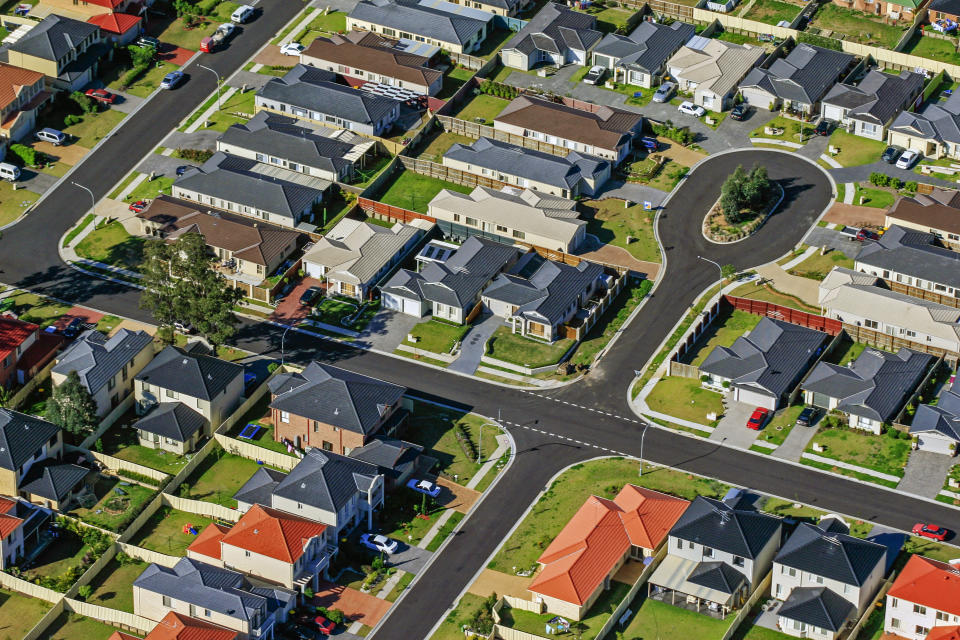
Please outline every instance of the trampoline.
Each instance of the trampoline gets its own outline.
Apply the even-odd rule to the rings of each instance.
[[[238,439],[253,439],[262,427],[255,423],[248,423],[238,435]]]

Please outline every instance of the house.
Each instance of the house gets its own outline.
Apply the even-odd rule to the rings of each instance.
[[[141,445],[182,455],[194,451],[202,438],[212,432],[209,420],[200,412],[181,402],[160,402],[135,422],[131,427],[136,430]]]
[[[40,331],[40,327],[35,324],[22,321],[11,316],[0,316],[0,387],[10,388],[18,383],[22,384],[25,380],[18,380],[17,373],[18,364],[20,360],[33,345],[37,344]]]
[[[158,622],[151,632],[143,640],[238,640],[239,635],[236,631],[171,611]],[[117,631],[107,640],[140,640],[134,636]]]
[[[173,243],[187,233],[198,233],[202,236],[214,261],[211,266],[229,280],[242,282],[257,286],[294,256],[307,241],[305,234],[271,225],[259,225],[250,218],[227,212],[200,212],[197,203],[179,200],[162,194],[150,201],[146,209],[137,214],[142,235],[162,238]]]
[[[241,573],[188,558],[181,558],[173,567],[167,567],[155,563],[148,566],[133,583],[134,614],[160,622],[171,612],[199,619],[237,632],[242,640],[261,638],[268,640],[274,638],[277,625],[285,622],[297,599],[296,592],[280,587],[255,586]]]
[[[100,44],[101,34],[99,26],[53,14],[47,17],[10,45],[6,52],[6,62],[14,66],[42,73],[46,76],[47,89],[67,91],[78,90],[95,79],[99,59],[105,54],[105,47]]]
[[[166,347],[135,377],[134,388],[137,413],[142,416],[160,411],[162,405],[181,404],[203,417],[207,426],[215,430],[234,410],[241,402],[243,393],[243,366],[190,350],[190,344],[186,349],[173,346]],[[146,431],[139,434],[142,445],[172,451],[179,451],[190,442],[168,443],[156,433]],[[186,420],[186,415],[181,411],[161,418],[165,422]],[[174,411],[169,407],[163,407],[164,412]],[[189,427],[197,428],[195,423]]]
[[[311,362],[302,372],[278,374],[269,381],[271,418],[274,426],[274,438],[279,442],[292,442],[298,449],[311,447],[346,455],[370,442],[375,434],[393,435],[409,413],[410,401],[404,399],[406,388],[319,362]]]
[[[593,51],[592,64],[601,66],[611,71],[611,80],[645,88],[651,88],[659,84],[666,72],[668,60],[695,35],[695,28],[692,24],[676,21],[668,25],[650,21],[643,21],[628,35],[613,33],[607,34]]]
[[[328,540],[335,544],[339,537],[360,524],[370,530],[373,525],[373,512],[384,505],[384,479],[377,466],[363,461],[317,448],[306,450],[303,457],[288,474],[265,467],[258,469],[233,497],[238,501],[238,510],[245,512],[257,504],[307,518],[334,528],[336,535],[330,532]]]
[[[331,185],[329,181],[250,159],[216,152],[202,166],[187,171],[172,184],[172,197],[193,201],[204,207],[212,207],[284,227],[310,231],[316,228],[307,221],[313,220],[316,207],[324,200],[325,193]]]
[[[325,70],[298,64],[283,76],[272,78],[255,93],[256,111],[265,110],[306,120],[328,127],[348,129],[357,133],[373,136],[387,136],[400,115],[400,100],[334,82],[337,74]]]
[[[960,192],[946,189],[934,189],[929,195],[917,194],[911,197],[900,197],[886,213],[885,226],[890,227],[894,225],[933,234],[944,245],[954,250],[960,250]]]
[[[603,39],[603,33],[597,30],[596,16],[571,9],[562,4],[548,3],[531,18],[503,47],[500,52],[502,63],[506,67],[528,70],[540,64],[559,67],[571,63],[581,65],[589,64],[591,50]]]
[[[423,236],[433,228],[433,223],[420,219],[413,219],[410,224],[397,223],[387,227],[349,218],[343,218],[303,256],[303,269],[308,276],[327,280],[326,296],[340,295],[362,302],[370,298],[374,286],[390,272],[418,243]]]
[[[645,558],[651,558],[662,545],[669,531],[689,505],[689,501],[626,483],[613,500],[591,495],[543,552],[537,562],[543,567],[528,587],[535,599],[544,603],[549,613],[580,621],[603,592],[610,587],[611,579],[625,563],[631,560],[643,562]]]
[[[938,20],[949,20],[955,22],[960,22],[960,3],[955,0],[932,0],[927,6],[927,20],[932,23]]]
[[[246,511],[234,526],[227,528],[215,523],[209,524],[187,548],[187,557],[230,569],[302,592],[306,588],[316,590],[319,586],[319,576],[325,573],[329,564],[327,526],[303,517],[255,504]]]
[[[341,75],[410,90],[418,94],[435,96],[443,87],[443,72],[429,67],[430,60],[426,57],[400,50],[390,42],[373,33],[365,31],[354,31],[344,35],[334,35],[328,38],[318,36],[300,55],[301,63]]]
[[[921,74],[906,70],[897,75],[885,73],[872,69],[856,84],[836,83],[822,100],[821,115],[825,118],[840,123],[853,134],[882,142],[886,140],[888,129],[899,115],[915,104],[922,92],[925,80]]]
[[[676,82],[680,91],[693,93],[693,103],[714,111],[723,111],[731,106],[739,85],[751,70],[761,62],[766,54],[761,47],[731,43],[715,39],[695,36],[668,60],[667,69]]]
[[[480,2],[473,1],[471,5],[474,8],[497,15],[507,17],[511,17],[515,16],[522,10],[530,5],[529,0],[481,0]],[[459,4],[461,0],[453,0],[453,4]],[[466,0],[463,4],[467,5]]]
[[[904,21],[908,24],[913,22],[918,10],[925,0],[838,0],[838,6],[879,16],[890,22]]]
[[[746,103],[769,110],[780,109],[806,116],[814,115],[820,111],[820,101],[835,83],[844,75],[855,60],[853,55],[800,42],[785,58],[777,58],[769,68],[758,67],[751,70],[739,84],[740,94]]]
[[[0,570],[8,570],[18,563],[40,540],[41,534],[45,529],[51,516],[48,512],[19,498],[0,496]]]
[[[586,238],[586,221],[581,220],[574,201],[533,190],[508,187],[498,190],[477,185],[468,195],[444,188],[428,203],[428,215],[434,218],[445,237],[463,238],[477,236],[509,244],[519,242],[565,253],[573,253]]]
[[[925,640],[934,628],[957,625],[960,621],[960,572],[955,563],[944,563],[916,554],[911,556],[887,593],[884,611],[884,631],[909,640]]]
[[[366,30],[392,38],[399,38],[428,44],[455,53],[469,54],[478,48],[494,28],[494,14],[478,9],[439,0],[361,0],[347,16],[346,25],[348,30]]]
[[[724,618],[729,612],[742,606],[751,593],[771,568],[774,557],[781,544],[781,519],[760,512],[746,503],[745,497],[733,490],[723,502],[698,495],[669,532],[667,554],[648,581],[648,597],[679,606],[694,607],[696,611]]]
[[[132,15],[145,14],[150,1],[140,0],[86,0],[75,3],[71,0],[42,0],[30,15],[44,15],[55,14],[77,19],[106,15],[123,14]]]
[[[960,298],[960,252],[953,251],[943,246],[935,234],[907,228],[894,224],[887,229],[878,241],[865,243],[855,259],[854,269],[881,278],[886,281],[900,283],[909,287],[909,291],[917,290],[917,297],[924,296],[923,292],[931,292],[953,298]]]
[[[50,92],[45,90],[45,77],[43,73],[0,62],[0,135],[10,141],[18,141],[36,128],[37,115],[50,99]]]
[[[935,359],[929,355],[902,348],[895,354],[868,347],[855,360],[845,367],[822,361],[816,365],[802,385],[805,403],[827,410],[835,410],[848,414],[850,426],[871,431],[879,435],[884,424],[892,423],[923,381]]]
[[[775,558],[772,571],[771,594],[782,603],[776,611],[780,629],[788,635],[796,637],[813,637],[835,640],[848,625],[852,626],[870,606],[884,579],[887,549],[885,545],[850,536],[847,524],[835,516],[825,516],[818,525],[800,523],[784,544]]]
[[[424,455],[422,446],[387,436],[376,434],[365,445],[350,451],[350,457],[376,466],[384,477],[387,490],[404,486],[407,480],[419,470],[428,472],[437,462],[436,458]]]
[[[534,252],[524,255],[510,273],[500,273],[481,295],[482,302],[494,315],[505,319],[510,326],[512,333],[549,342],[565,337],[563,326],[579,316],[593,296],[604,288],[604,270],[602,266],[585,260],[580,261],[576,266],[544,259]]]
[[[494,119],[494,129],[514,135],[533,139],[605,159],[618,166],[632,150],[632,141],[642,133],[643,119],[641,114],[606,106],[599,106],[593,112],[579,109],[537,97],[524,95],[516,98]]]
[[[573,199],[580,195],[594,195],[611,176],[611,167],[609,161],[572,151],[564,157],[482,137],[468,146],[455,142],[443,156],[442,164],[447,167],[485,177],[522,188],[546,193],[557,197]]]
[[[713,349],[700,366],[701,373],[709,377],[708,385],[725,388],[724,383],[729,383],[731,398],[735,401],[775,410],[789,403],[792,393],[808,370],[819,358],[830,339],[827,334],[794,324],[769,318],[763,318],[750,332],[737,338],[731,347],[718,346]]]
[[[932,101],[917,111],[902,111],[889,128],[887,138],[888,144],[918,150],[926,157],[932,159],[948,158],[960,160],[960,92],[955,92],[944,102],[936,102]]]
[[[356,169],[364,167],[366,157],[376,154],[376,142],[346,130],[336,130],[325,127],[305,126],[306,122],[267,111],[260,111],[246,123],[231,125],[218,139],[216,149],[227,154],[254,160],[260,163],[279,167],[332,182],[349,182],[356,174]]]
[[[463,325],[467,318],[481,301],[481,292],[491,283],[498,273],[514,264],[519,256],[518,250],[513,247],[474,236],[470,236],[446,262],[432,262],[426,265],[420,273],[401,268],[381,289],[383,307],[421,318],[431,310],[433,317]]]
[[[133,389],[133,379],[151,360],[155,352],[152,336],[144,331],[133,331],[123,328],[110,337],[94,329],[85,331],[65,350],[58,356],[51,372],[51,383],[55,387],[65,382],[70,371],[76,371],[82,384],[91,395],[96,403],[98,416],[103,417],[120,404]]]
[[[122,46],[131,44],[143,31],[143,17],[124,13],[103,13],[86,19],[88,23],[99,27],[105,40],[110,43]]]
[[[910,426],[910,433],[916,440],[918,450],[929,451],[949,455],[956,455],[958,444],[960,440],[960,388],[953,383],[950,388],[942,391],[938,397],[936,405],[922,404],[918,406]]]

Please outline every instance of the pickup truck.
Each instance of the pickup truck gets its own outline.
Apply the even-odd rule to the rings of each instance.
[[[235,28],[233,24],[225,23],[217,27],[216,31],[210,36],[206,37],[201,40],[200,47],[201,52],[211,53],[220,48],[220,47],[233,32]]]

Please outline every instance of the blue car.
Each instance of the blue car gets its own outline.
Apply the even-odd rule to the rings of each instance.
[[[427,495],[433,498],[435,498],[439,496],[441,489],[439,486],[432,482],[427,480],[418,480],[413,478],[407,481],[407,487],[416,491]]]
[[[179,85],[184,80],[184,72],[177,70],[167,74],[162,81],[160,87],[163,89],[172,89]]]

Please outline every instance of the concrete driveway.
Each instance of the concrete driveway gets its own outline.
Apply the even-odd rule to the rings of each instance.
[[[24,188],[34,193],[41,195],[58,182],[59,178],[54,176],[27,168],[21,169],[21,175],[18,181],[18,188]]]
[[[400,550],[387,558],[387,566],[396,567],[405,571],[415,574],[422,569],[433,553],[422,548],[410,545],[404,541],[400,541]]]
[[[776,457],[797,462],[801,460],[802,454],[817,432],[816,424],[809,427],[794,425],[782,444],[771,454]]]
[[[137,171],[148,175],[152,173],[172,178],[176,178],[176,169],[181,166],[199,166],[198,163],[193,162],[171,156],[166,156],[154,153],[146,156],[137,168]]]
[[[813,227],[804,239],[804,243],[815,247],[826,246],[834,250],[839,251],[852,258],[856,256],[862,247],[862,244],[856,241],[853,235],[842,232],[838,230],[821,227]]]
[[[448,368],[462,373],[473,374],[479,365],[485,352],[485,344],[499,327],[504,325],[503,319],[491,314],[473,326],[464,337],[462,341],[460,355]]]
[[[952,456],[925,451],[914,450],[910,453],[903,478],[897,486],[899,490],[932,499],[936,497],[944,486],[950,469],[956,461]]]
[[[726,445],[749,448],[757,437],[760,432],[749,429],[745,426],[748,419],[756,406],[733,401],[728,398],[726,402],[726,412],[710,436],[709,440],[722,441]]]
[[[371,320],[357,340],[356,344],[364,347],[392,353],[406,337],[413,327],[420,323],[423,319],[386,309],[381,309]]]
[[[122,92],[113,92],[121,98],[110,107],[110,108],[116,111],[129,114],[142,105],[145,99],[134,95]]]
[[[249,71],[240,70],[227,81],[227,85],[241,89],[245,87],[248,90],[256,90],[260,88],[276,76]],[[297,58],[288,58],[286,64],[296,63]]]
[[[223,133],[214,130],[198,131],[187,133],[179,131],[172,132],[161,145],[168,148],[184,148],[215,149],[217,140]]]

